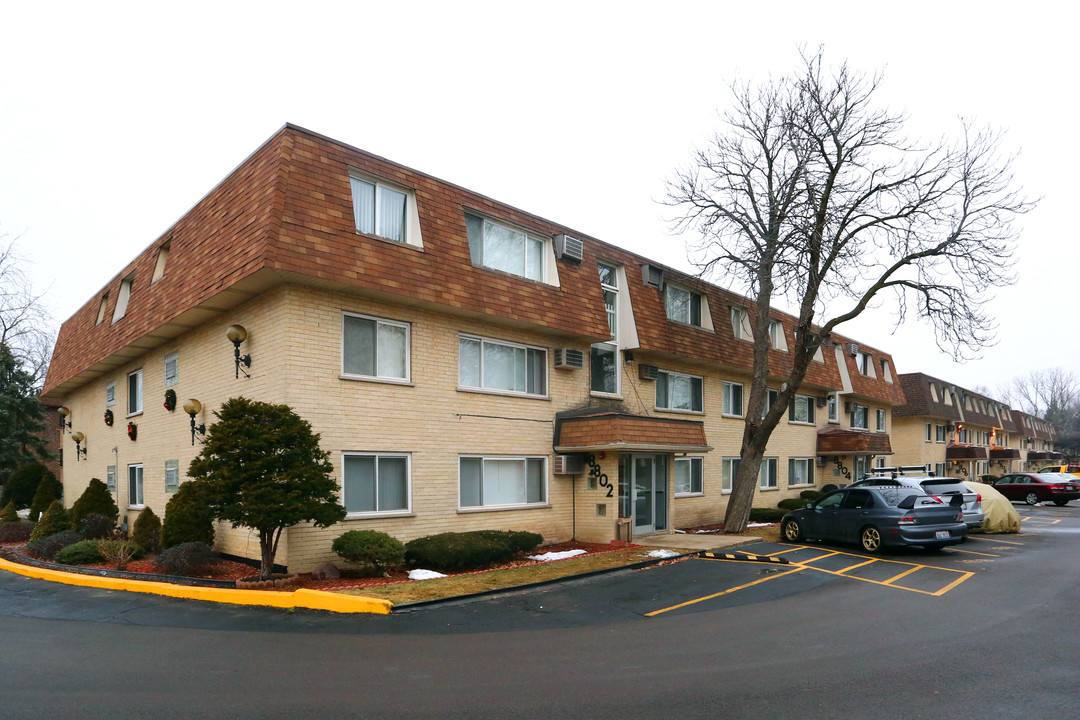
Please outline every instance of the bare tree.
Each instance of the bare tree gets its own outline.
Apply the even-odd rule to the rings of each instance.
[[[1044,370],[1031,371],[1025,376],[1017,376],[998,390],[1002,398],[1013,407],[1046,420],[1059,426],[1063,429],[1080,430],[1073,427],[1080,413],[1080,384],[1073,372],[1058,367]]]
[[[999,137],[991,131],[977,131],[963,123],[960,142],[923,145],[908,141],[903,134],[905,118],[873,103],[882,76],[867,76],[848,67],[825,68],[822,50],[803,54],[800,72],[759,84],[732,85],[733,107],[723,116],[723,127],[668,184],[667,203],[678,210],[674,230],[697,235],[689,250],[702,275],[721,280],[753,298],[754,373],[745,420],[739,468],[735,476],[725,521],[726,532],[742,532],[749,516],[762,457],[771,434],[802,383],[814,353],[838,326],[887,301],[894,309],[897,325],[911,314],[933,326],[938,345],[958,358],[992,341],[994,327],[986,305],[992,288],[1014,282],[1009,270],[1017,232],[1011,221],[1033,206],[1013,188],[1012,158],[999,156]],[[793,364],[768,412],[762,416],[770,377],[768,319],[774,301],[794,307],[797,318]]]
[[[17,251],[18,237],[10,237],[5,233],[0,233],[0,344],[7,346],[23,370],[31,376],[35,388],[39,390],[44,381],[56,336],[52,317],[42,302],[43,295],[35,292],[23,268],[25,260]]]

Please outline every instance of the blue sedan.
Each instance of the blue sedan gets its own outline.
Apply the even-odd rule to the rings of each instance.
[[[917,489],[903,486],[845,488],[831,493],[818,501],[784,516],[781,526],[781,535],[786,541],[820,540],[858,543],[866,552],[876,553],[884,546],[906,546],[938,548],[962,542],[966,539],[967,527],[960,504],[947,504]]]

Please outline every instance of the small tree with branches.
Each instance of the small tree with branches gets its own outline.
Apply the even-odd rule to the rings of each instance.
[[[739,468],[733,480],[724,530],[739,533],[745,528],[768,440],[803,381],[810,361],[836,328],[888,299],[900,324],[910,313],[933,326],[939,346],[959,357],[992,341],[994,327],[986,304],[993,288],[1014,282],[1009,270],[1017,233],[1012,220],[1032,206],[1014,190],[1010,158],[999,155],[999,135],[963,125],[959,142],[919,145],[904,138],[905,117],[875,104],[881,75],[867,76],[848,67],[826,68],[822,50],[803,54],[800,71],[762,84],[732,85],[733,106],[723,118],[724,127],[668,184],[667,203],[676,209],[675,230],[697,235],[690,252],[702,275],[719,278],[752,298],[753,376],[744,425]],[[783,301],[797,317],[791,371],[775,378],[769,365],[769,307]],[[780,386],[777,401],[763,414],[770,380]]]
[[[302,522],[311,522],[317,527],[328,527],[345,518],[345,509],[338,501],[338,485],[331,475],[330,455],[319,446],[320,436],[289,407],[236,397],[225,402],[215,414],[217,421],[210,427],[201,453],[190,465],[188,475],[200,484],[198,488],[215,518],[254,530],[258,534],[261,552],[260,580],[270,579],[281,535],[284,529]]]

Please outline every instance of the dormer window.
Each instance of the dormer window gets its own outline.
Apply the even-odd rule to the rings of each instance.
[[[103,321],[105,316],[108,300],[108,293],[106,292],[101,296],[95,325],[100,325]]]
[[[929,386],[929,390],[931,398],[933,402],[939,402],[936,387],[932,382]]]
[[[159,280],[163,277],[170,249],[170,243],[167,242],[161,246],[158,252],[154,273],[151,280],[151,284]]]
[[[882,376],[886,383],[892,383],[893,381],[889,362],[886,358],[881,360]]]
[[[732,306],[730,314],[733,331],[733,335],[735,339],[751,339],[752,335],[751,331],[749,327],[748,314],[744,308]]]
[[[542,282],[546,281],[545,265],[548,252],[546,240],[531,236],[521,230],[497,223],[491,220],[466,213],[466,223],[471,255],[473,264]]]
[[[400,243],[422,246],[414,194],[410,191],[377,178],[353,170],[350,175],[355,226],[358,233]]]
[[[873,377],[875,376],[871,355],[867,353],[859,352],[856,355],[856,359],[858,371],[861,375]]]
[[[665,286],[665,306],[668,319],[673,321],[700,327],[702,323],[701,318],[701,295],[669,284]]]
[[[787,352],[786,340],[781,322],[776,320],[770,320],[768,329],[769,333],[771,348]]]
[[[122,280],[115,307],[112,319],[113,324],[125,316],[133,282],[133,275],[129,275],[128,277]]]

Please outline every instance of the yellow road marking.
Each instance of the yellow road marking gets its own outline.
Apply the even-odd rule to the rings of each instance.
[[[704,601],[712,599],[768,581],[777,578],[802,570],[801,566],[797,568],[756,580],[752,582],[710,595],[688,601],[666,608],[646,613],[645,617],[651,617]]]
[[[895,581],[907,576],[927,566],[916,565],[901,573],[885,581],[882,581],[881,584],[885,585],[889,585]]]
[[[1022,546],[1025,544],[1019,542],[987,538],[977,537],[969,537],[969,541],[974,540],[980,542],[991,542],[997,544],[1009,544],[1018,546]]]
[[[807,565],[810,563],[816,562],[819,560],[840,555],[845,555],[848,553],[835,552],[831,552],[823,551],[823,554],[806,560],[800,561],[800,563],[798,564]]]
[[[949,551],[956,552],[978,555],[989,557],[1000,557],[1000,555],[993,554],[961,549],[953,547]]]
[[[876,559],[869,559],[864,562],[853,565],[838,571],[837,572],[838,574],[842,574],[855,569],[861,567],[875,563],[879,561]]]
[[[934,596],[941,596],[954,588],[974,575],[972,572],[965,572],[963,576],[941,589],[934,593],[929,593]]]

